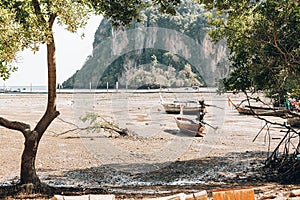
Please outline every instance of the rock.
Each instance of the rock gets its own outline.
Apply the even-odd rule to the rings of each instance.
[[[73,196],[66,196],[60,195],[56,195],[50,200],[115,200],[115,195],[89,195]]]

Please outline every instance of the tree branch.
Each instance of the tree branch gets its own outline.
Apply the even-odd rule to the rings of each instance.
[[[288,68],[289,69],[290,69],[290,65],[287,58],[287,54],[286,56],[287,53],[279,47],[277,39],[277,35],[274,33],[274,44],[273,44],[274,46],[282,56],[283,56],[284,60],[285,63]]]
[[[41,23],[46,23],[46,20],[44,18],[42,14],[40,5],[38,0],[32,0],[33,8],[34,6],[35,13]]]
[[[29,133],[31,130],[30,125],[22,122],[15,121],[11,121],[4,118],[0,117],[0,126],[6,127],[6,128],[14,130],[17,130],[23,133],[24,135]]]
[[[71,122],[65,120],[59,117],[57,117],[57,119],[64,123],[74,126],[74,127],[79,128],[79,126]]]
[[[57,137],[71,132],[80,131],[87,130],[91,128],[89,127],[85,127],[83,128],[77,127],[69,130],[63,131],[65,132],[57,133],[52,131],[53,134],[54,132],[54,136]]]
[[[52,113],[47,111],[46,112],[42,118],[40,120],[36,126],[34,130],[37,131],[39,135],[39,139],[41,138],[43,134],[46,130],[48,127],[57,116],[59,116],[60,113],[57,111],[52,112]]]
[[[57,15],[55,14],[51,14],[50,18],[49,19],[49,27],[52,27],[54,23],[55,19]]]

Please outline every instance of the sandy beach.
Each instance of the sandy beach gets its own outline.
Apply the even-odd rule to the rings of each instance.
[[[240,115],[226,102],[229,94],[219,95],[208,91],[197,93],[191,90],[185,91],[163,92],[164,98],[172,100],[175,96],[180,99],[188,98],[197,100],[204,99],[206,103],[213,106],[207,107],[207,113],[205,119],[209,126],[205,126],[205,136],[200,138],[180,132],[175,124],[174,115],[165,113],[160,103],[159,93],[155,92],[120,91],[119,93],[112,93],[58,94],[57,107],[61,114],[52,124],[43,137],[40,143],[36,163],[36,169],[42,181],[55,186],[104,187],[115,193],[135,194],[140,196],[144,194],[150,195],[163,194],[164,192],[191,191],[224,187],[258,187],[256,195],[261,196],[276,188],[281,188],[283,194],[290,187],[266,182],[267,177],[263,177],[254,169],[262,166],[262,162],[268,154],[268,150],[273,150],[283,136],[278,127],[271,127],[272,136],[269,144],[264,130],[253,143],[253,140],[258,132],[265,124],[251,116]],[[0,94],[0,116],[13,120],[22,121],[30,124],[32,129],[45,111],[47,94],[15,94]],[[21,133],[0,127],[0,139],[1,143],[0,158],[0,184],[5,185],[14,183],[18,181],[21,155],[23,148],[24,139]],[[103,118],[131,131],[132,136],[120,137],[109,137],[104,131],[98,132],[91,132],[73,129],[86,127],[88,124],[78,119],[89,112],[99,113]],[[244,96],[230,94],[231,99],[235,102],[240,102]],[[284,120],[270,117],[269,120]]]

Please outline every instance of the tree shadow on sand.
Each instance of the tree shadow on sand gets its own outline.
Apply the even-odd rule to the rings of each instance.
[[[36,191],[45,194],[49,194],[43,197],[49,197],[54,194],[69,194],[73,195],[86,194],[105,194],[109,193],[122,194],[143,194],[148,195],[152,193],[160,194],[180,192],[190,192],[198,190],[210,190],[218,188],[224,188],[261,186],[273,182],[282,183],[280,179],[276,179],[273,173],[264,169],[264,163],[268,153],[264,151],[260,152],[255,152],[248,151],[244,152],[232,152],[223,156],[215,157],[206,157],[199,159],[187,160],[164,163],[155,163],[157,170],[147,171],[146,168],[153,169],[153,164],[140,163],[136,164],[127,163],[121,164],[107,164],[95,167],[67,171],[61,175],[51,175],[40,179],[45,183],[51,186],[49,191]],[[3,197],[18,192],[14,186],[10,185],[0,187],[0,196]],[[135,168],[145,168],[144,172],[129,171]],[[41,168],[38,171],[46,170]]]
[[[62,177],[54,176],[50,176],[46,179],[48,183],[56,185],[75,185],[88,188],[89,187],[119,188],[123,190],[126,187],[151,187],[164,186],[173,188],[195,185],[206,187],[214,186],[225,187],[227,183],[231,186],[252,185],[257,185],[266,183],[271,180],[269,176],[265,174],[263,168],[267,153],[268,152],[233,152],[220,157],[207,157],[199,159],[179,161],[156,164],[158,166],[156,170],[150,171],[146,170],[147,167],[152,168],[152,164],[142,164],[144,163],[134,164],[127,163],[121,164],[108,164],[97,167],[67,171]],[[145,168],[144,172],[130,171],[126,169],[142,168],[141,167]],[[159,168],[160,164],[165,167]]]

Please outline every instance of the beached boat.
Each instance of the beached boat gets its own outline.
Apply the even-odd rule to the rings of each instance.
[[[230,97],[228,100],[234,107],[239,113],[239,114],[248,115],[252,115],[269,116],[284,116],[287,114],[288,110],[284,108],[270,107],[262,107],[258,106],[242,105],[244,106],[234,104],[231,100]]]
[[[0,89],[0,93],[6,93],[10,92],[10,90],[6,88],[2,88],[4,89]]]
[[[244,106],[246,107],[235,107],[237,111],[241,114],[248,115],[253,115],[270,116],[276,116],[280,117],[281,116],[285,116],[287,112],[287,110],[283,109],[270,108],[262,107],[258,108],[257,106],[256,108],[248,107]]]
[[[197,115],[200,111],[204,111],[205,109],[198,103],[190,101],[173,101],[173,102],[166,103],[168,102],[163,102],[161,103],[166,113],[175,114],[179,114],[181,110],[182,107],[183,113],[183,114],[188,115]]]
[[[287,119],[287,124],[288,124],[292,127],[300,128],[300,117],[290,117],[288,118]]]
[[[196,122],[193,120],[187,118],[180,115],[176,116],[175,115],[175,119],[177,126],[180,130],[181,131],[186,133],[191,134],[194,136],[204,136],[204,132],[203,134],[204,129],[204,125],[200,122]]]
[[[292,112],[290,112],[287,116],[286,121],[287,119],[287,124],[291,126],[291,127],[300,128],[300,112],[296,111]]]
[[[201,104],[199,103],[203,101],[201,101],[185,100],[176,100],[168,102],[164,101],[161,95],[160,96],[160,102],[164,109],[166,113],[173,114],[179,114],[182,110],[182,114],[187,115],[198,115],[200,111],[204,112],[205,111],[205,107],[204,102]]]

